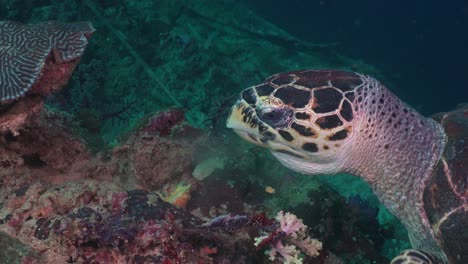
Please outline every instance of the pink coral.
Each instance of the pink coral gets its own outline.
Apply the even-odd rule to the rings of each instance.
[[[280,259],[286,263],[303,263],[303,259],[300,254],[303,252],[307,255],[313,257],[318,256],[322,247],[322,243],[316,239],[312,239],[307,235],[308,227],[304,225],[301,219],[299,219],[293,214],[280,211],[275,218],[279,222],[279,227],[266,235],[256,238],[256,245],[258,249],[268,244],[272,247],[269,252],[270,260]]]
[[[297,238],[298,233],[302,234],[307,230],[307,226],[304,225],[301,219],[298,219],[295,215],[288,212],[285,215],[283,211],[280,211],[276,217],[276,220],[280,223],[280,227],[282,231],[288,235],[289,235],[294,238]]]

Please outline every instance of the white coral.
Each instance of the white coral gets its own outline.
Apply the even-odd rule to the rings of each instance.
[[[280,227],[282,231],[293,238],[297,238],[299,234],[304,234],[307,230],[307,226],[303,224],[302,220],[297,218],[295,215],[288,212],[286,214],[282,211],[280,211],[275,218],[280,224]]]
[[[269,259],[273,262],[277,257],[282,259],[284,264],[299,264],[303,263],[303,259],[300,255],[301,251],[311,257],[318,256],[319,252],[322,248],[322,244],[320,241],[311,238],[307,235],[308,227],[304,225],[302,220],[298,218],[293,214],[280,211],[275,218],[280,224],[280,231],[286,233],[285,244],[281,240],[276,242],[275,244],[269,244],[272,248],[268,251]],[[255,244],[258,245],[269,236],[263,236],[255,239]],[[276,256],[278,252],[280,256]]]

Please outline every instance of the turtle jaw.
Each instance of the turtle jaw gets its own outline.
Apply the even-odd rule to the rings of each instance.
[[[232,108],[226,123],[227,127],[232,129],[243,139],[256,145],[269,149],[274,156],[284,165],[289,168],[298,172],[308,174],[330,174],[337,173],[337,168],[341,167],[339,162],[334,157],[321,154],[301,152],[286,143],[271,126],[257,116],[257,112],[261,113],[263,108],[257,109],[250,105],[242,99],[239,99]]]
[[[234,105],[231,109],[226,125],[227,127],[232,129],[242,138],[249,142],[259,146],[267,147],[265,143],[261,139],[258,128],[261,122],[258,118],[255,113],[255,109],[244,101],[243,99],[239,99]]]
[[[332,175],[341,172],[342,164],[340,159],[336,159],[324,157],[321,158],[316,156],[314,157],[305,157],[302,155],[297,155],[293,152],[286,153],[277,151],[271,151],[274,157],[279,160],[282,165],[292,170],[303,174],[312,175]]]
[[[292,156],[298,159],[305,160],[310,158],[288,145],[282,138],[275,129],[258,117],[258,111],[261,114],[264,108],[257,109],[257,108],[247,103],[244,99],[240,98],[233,106],[227,120],[226,126],[234,130],[235,133],[245,140],[256,145],[269,149],[274,153],[280,153],[284,155]]]

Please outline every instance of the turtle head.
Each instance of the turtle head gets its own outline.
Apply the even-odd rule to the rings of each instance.
[[[227,122],[227,126],[232,129],[243,138],[255,144],[268,148],[284,165],[302,173],[313,174],[338,173],[341,169],[353,139],[355,110],[353,106],[355,98],[355,91],[362,83],[361,76],[355,73],[331,70],[309,70],[277,74],[270,77],[261,84],[245,89],[232,109]]]
[[[440,159],[445,148],[446,136],[442,126],[430,118],[426,118],[403,102],[383,85],[375,79],[369,76],[351,72],[331,70],[306,70],[273,75],[262,83],[244,90],[232,109],[226,125],[233,129],[242,137],[251,142],[269,149],[288,168],[306,174],[333,174],[344,172],[359,176],[369,183],[375,193],[391,212],[399,217],[409,230],[414,227],[415,212],[420,212],[415,203],[422,204],[423,190],[435,165]]]

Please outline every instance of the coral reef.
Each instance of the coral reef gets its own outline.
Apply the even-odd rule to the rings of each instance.
[[[284,227],[284,222],[269,219],[263,214],[258,215],[253,205],[247,206],[243,198],[227,193],[226,197],[237,199],[237,211],[243,215],[219,215],[220,212],[233,213],[236,207],[219,205],[217,200],[190,200],[190,191],[203,190],[202,183],[192,178],[191,171],[193,167],[189,152],[205,142],[203,135],[186,136],[192,140],[174,140],[182,130],[175,129],[168,135],[162,136],[159,131],[149,130],[147,125],[135,130],[133,135],[111,151],[93,154],[87,148],[85,143],[74,135],[70,127],[73,120],[64,113],[42,111],[37,117],[23,126],[19,134],[3,133],[0,138],[0,146],[2,150],[2,161],[0,199],[0,230],[24,244],[33,253],[22,256],[22,262],[31,259],[37,262],[54,263],[74,262],[81,263],[151,263],[155,262],[170,263],[209,263],[232,262],[237,259],[248,261],[261,261],[266,257],[254,247],[254,237],[279,227]],[[171,110],[159,114],[149,120],[157,120],[167,115]],[[201,205],[211,209],[205,216],[202,212]],[[285,235],[300,239],[291,232],[285,230]],[[179,209],[187,206],[187,210]]]
[[[34,97],[32,98],[28,98],[19,102],[0,108],[0,114],[1,112],[0,121],[0,132],[5,133],[10,132],[16,135],[18,135],[21,128],[28,122],[32,120],[36,117],[38,112],[43,108],[43,101],[38,97]]]
[[[317,179],[293,174],[274,161],[268,153],[243,143],[224,129],[227,107],[239,91],[275,72],[309,67],[358,68],[378,76],[372,68],[339,55],[332,47],[301,42],[232,0],[222,1],[83,1],[42,1],[36,2],[16,0],[0,3],[0,13],[6,18],[30,23],[49,20],[68,21],[90,20],[97,30],[66,88],[44,100],[41,96],[30,94],[13,104],[0,105],[0,235],[17,248],[13,262],[140,263],[269,263],[269,257],[263,251],[278,252],[273,263],[283,263],[285,258],[275,248],[289,249],[295,244],[296,259],[303,258],[305,263],[339,263],[339,257],[347,263],[386,262],[381,245],[388,241],[396,241],[392,248],[399,246],[391,226],[382,226],[373,216],[372,206],[345,199]],[[322,249],[317,257],[299,254],[299,245],[290,242],[292,234],[280,233],[281,223],[273,217],[280,210],[294,212],[309,228],[309,235],[322,242]],[[256,248],[254,238],[277,233],[263,248]]]
[[[14,135],[4,135],[1,149],[8,149],[17,142],[32,143],[28,138],[32,135],[44,133],[40,131],[53,126],[56,132],[53,138],[41,138],[35,146],[37,151],[35,161],[24,161],[1,171],[2,187],[0,194],[2,205],[0,212],[0,230],[24,243],[40,256],[40,262],[55,263],[75,262],[80,263],[122,263],[126,262],[141,263],[218,263],[238,259],[253,260],[262,258],[253,245],[253,234],[272,226],[281,226],[280,222],[269,220],[264,216],[219,216],[206,223],[200,219],[163,201],[157,193],[145,190],[124,190],[130,180],[123,182],[119,174],[124,172],[115,169],[114,165],[128,158],[121,153],[129,153],[128,149],[146,148],[135,142],[135,138],[130,139],[125,150],[115,150],[114,156],[107,160],[100,156],[92,157],[82,149],[83,145],[77,140],[76,146],[70,143],[71,135],[66,133],[66,129],[53,122],[58,120],[55,114],[42,114],[43,120],[35,124],[34,128],[27,126],[15,140],[11,139]],[[49,141],[58,151],[68,145],[76,150],[69,149],[72,156],[57,152],[51,161],[47,158],[54,154],[40,152],[45,148],[40,145],[44,141]],[[161,190],[166,184],[162,181],[153,185],[144,185],[138,178],[133,181],[149,190],[154,189]],[[23,150],[23,145],[19,143],[17,147],[7,154],[12,157]],[[168,150],[165,145],[154,144],[152,149]],[[68,161],[73,161],[74,165],[59,162],[59,156]],[[175,155],[173,163],[179,164],[183,157]],[[49,179],[53,171],[59,175],[54,179]],[[155,157],[150,152],[140,157]],[[180,181],[184,176],[171,175]],[[139,140],[149,142],[147,135]],[[153,178],[165,177],[153,173]],[[40,127],[46,120],[48,127]],[[132,177],[137,177],[139,172],[135,171]],[[103,179],[106,173],[110,182]],[[172,167],[166,160],[165,166]],[[19,173],[23,177],[15,177]]]
[[[182,110],[176,109],[170,109],[172,110],[165,111],[155,116],[150,119],[147,125],[143,130],[148,132],[157,133],[161,136],[166,136],[170,135],[174,127],[180,124],[184,121],[184,114]]]
[[[174,179],[180,179],[185,173],[190,177],[191,167],[190,147],[185,144],[155,136],[142,135],[135,138],[131,138],[128,145],[132,147],[126,153],[129,160],[132,164],[132,167],[135,171],[137,181],[150,190],[162,185]]]
[[[271,247],[268,254],[271,261],[279,259],[288,264],[297,263],[303,263],[303,259],[300,255],[301,251],[310,257],[314,257],[319,255],[322,248],[322,243],[315,239],[309,238],[307,234],[308,227],[303,224],[302,220],[298,219],[294,214],[288,213],[284,214],[281,210],[275,218],[279,223],[279,227],[268,234],[255,239],[257,248],[261,248],[269,244]],[[289,245],[285,245],[283,241],[289,242]]]
[[[393,256],[390,255],[386,256],[380,252],[383,248],[386,240],[390,240],[395,237],[394,233],[398,231],[394,226],[388,225],[382,225],[378,222],[376,213],[378,210],[364,203],[357,198],[349,199],[348,201],[324,184],[315,190],[310,190],[306,195],[302,202],[284,208],[298,216],[308,226],[313,237],[321,238],[320,240],[327,249],[338,254],[344,263],[362,263],[366,260],[372,260],[378,263],[388,263]]]
[[[163,201],[156,193],[142,190],[125,190],[124,187],[144,186],[148,189],[161,189],[168,178],[179,182],[182,176],[173,174],[175,170],[171,163],[180,165],[185,156],[170,156],[172,161],[159,162],[160,156],[144,151],[149,146],[160,153],[170,153],[168,146],[175,144],[168,141],[160,144],[150,139],[147,134],[133,137],[127,142],[127,146],[116,149],[107,158],[100,155],[90,155],[81,141],[73,141],[73,136],[64,124],[67,119],[54,114],[45,112],[34,122],[28,123],[17,136],[11,134],[3,134],[1,138],[2,160],[0,200],[2,201],[0,230],[18,239],[39,253],[43,261],[49,263],[64,263],[68,261],[83,263],[120,263],[130,261],[137,263],[146,263],[158,261],[170,263],[190,263],[202,261],[208,263],[235,255],[218,242],[213,241],[213,235],[194,230],[197,224],[202,225],[201,221]],[[156,179],[161,178],[159,182],[147,185],[151,173],[136,169],[133,173],[116,167],[126,160],[134,150],[137,156],[150,164],[160,162],[162,172],[151,176]],[[224,250],[212,258],[202,247],[216,245]],[[138,159],[129,159],[129,167],[139,168]],[[245,250],[254,252],[253,248],[249,249],[245,240]],[[176,147],[175,153],[181,153],[180,149]],[[144,145],[139,141],[150,142]],[[172,175],[164,177],[164,173]],[[122,177],[126,172],[128,177]]]
[[[47,263],[63,263],[67,262],[90,263],[152,263],[156,262],[169,263],[215,263],[236,254],[214,240],[214,234],[197,231],[196,226],[201,224],[200,221],[164,202],[153,193],[145,191],[123,191],[115,184],[103,184],[90,180],[51,186],[39,184],[23,187],[4,201],[8,204],[2,208],[2,231],[32,246],[36,252],[40,252],[43,260]],[[217,254],[212,258],[203,250],[203,246],[213,245],[223,249],[223,254]],[[249,241],[243,241],[246,246]]]
[[[0,90],[0,133],[10,132],[17,135],[20,128],[26,123],[34,119],[35,115],[44,107],[42,97],[60,89],[66,84],[84,51],[94,30],[90,23],[72,23],[46,22],[33,25],[28,25],[10,21],[0,22],[0,34],[4,37],[0,49],[0,70],[2,78]],[[18,101],[14,100],[26,94],[25,99]]]

